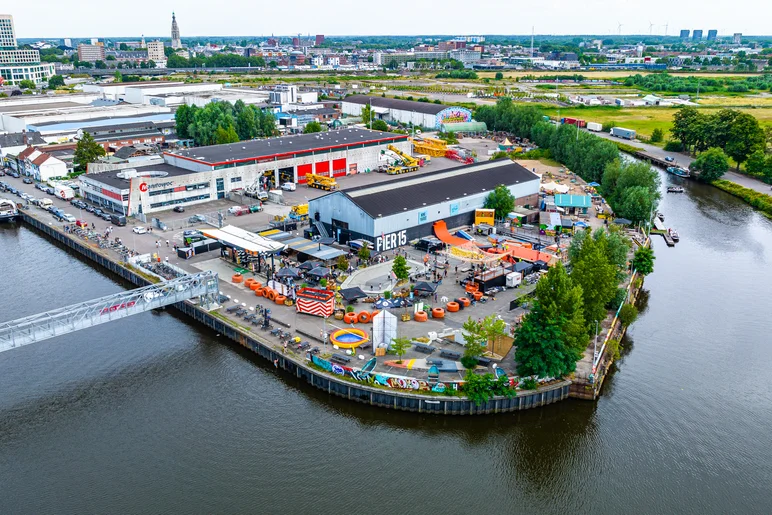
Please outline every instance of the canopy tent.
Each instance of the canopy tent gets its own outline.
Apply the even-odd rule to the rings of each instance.
[[[300,278],[300,273],[298,269],[291,267],[285,267],[287,268],[282,268],[275,273],[275,277],[284,278]]]
[[[326,267],[320,266],[311,270],[306,274],[309,275],[317,277],[326,277],[330,275],[331,271],[331,269]]]
[[[323,265],[323,263],[319,261],[306,261],[298,266],[298,270],[309,271]]]
[[[357,287],[342,289],[338,292],[341,296],[346,302],[351,302],[355,300],[368,297],[368,295],[361,288]]]
[[[325,245],[320,242],[308,240],[307,238],[296,237],[289,233],[285,232],[281,232],[276,234],[271,235],[270,239],[281,243],[293,251],[307,255],[316,260],[327,261],[337,258],[341,255],[345,255],[346,251],[341,250]]]
[[[241,249],[250,254],[254,255],[280,252],[286,248],[285,244],[258,235],[244,230],[234,226],[229,225],[221,229],[205,228],[200,231],[206,236],[220,241],[225,245]]]
[[[418,282],[414,287],[414,291],[433,293],[436,291],[437,286],[431,283],[427,282]]]
[[[614,224],[623,225],[632,225],[633,222],[631,220],[623,218],[615,218],[613,222]]]
[[[562,194],[566,193],[570,190],[569,186],[555,183],[553,180],[552,182],[546,183],[541,185],[541,189],[547,192],[557,192]]]
[[[588,183],[588,186],[593,187],[599,187],[600,185],[599,183],[595,182],[592,182]]]

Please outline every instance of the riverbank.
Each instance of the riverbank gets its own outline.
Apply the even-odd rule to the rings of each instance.
[[[715,187],[732,195],[742,200],[757,210],[766,217],[772,219],[772,196],[764,193],[759,192],[730,181],[720,179],[710,183]]]
[[[417,394],[390,388],[381,388],[362,383],[346,380],[343,368],[330,363],[330,373],[323,371],[326,360],[312,365],[312,355],[295,353],[291,350],[284,352],[259,335],[244,330],[224,317],[219,317],[187,301],[172,306],[179,311],[271,362],[276,367],[330,394],[374,406],[414,412],[453,415],[475,415],[513,412],[551,404],[568,398],[571,381],[556,381],[532,391],[519,391],[515,397],[493,397],[486,402],[478,404],[465,397]],[[20,215],[21,220],[56,241],[75,251],[110,271],[138,286],[146,286],[151,282],[100,249],[89,248],[85,243],[65,233],[56,226],[47,223],[28,210],[23,210]]]

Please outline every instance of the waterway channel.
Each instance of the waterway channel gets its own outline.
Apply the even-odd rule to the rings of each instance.
[[[655,236],[656,272],[647,279],[641,316],[628,333],[625,350],[597,403],[569,400],[544,408],[500,416],[443,418],[371,408],[329,396],[280,372],[247,351],[169,311],[145,314],[0,354],[0,514],[142,513],[425,513],[462,514],[494,511],[504,513],[768,513],[772,505],[772,401],[772,224],[731,195],[689,181],[686,195],[666,195],[661,206],[667,225],[678,229],[682,241],[672,250]],[[129,288],[25,226],[0,226],[0,319],[7,320]]]

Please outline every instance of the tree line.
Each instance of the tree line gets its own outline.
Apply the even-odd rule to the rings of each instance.
[[[211,102],[202,108],[196,106],[181,105],[175,113],[176,132],[181,139],[193,139],[197,145],[207,145],[231,143],[261,137],[269,137],[276,134],[275,119],[271,112],[263,111],[252,105],[247,105],[239,99],[235,104],[225,101]]]
[[[171,53],[167,58],[167,68],[201,68],[246,67],[265,67],[266,63],[263,57],[259,56],[246,57],[235,54],[216,53],[209,57],[206,57],[201,54],[187,59]]]

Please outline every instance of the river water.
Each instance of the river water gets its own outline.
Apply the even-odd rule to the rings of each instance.
[[[375,409],[328,397],[170,311],[145,314],[0,354],[0,514],[154,513],[444,513],[669,513],[769,513],[772,509],[772,335],[772,224],[726,193],[688,182],[686,195],[666,195],[662,205],[667,225],[678,229],[683,240],[672,250],[655,236],[656,268],[641,299],[642,314],[629,332],[623,354],[597,403],[573,400],[517,414],[476,418],[440,418]],[[1,320],[8,320],[129,288],[25,227],[0,226]]]

